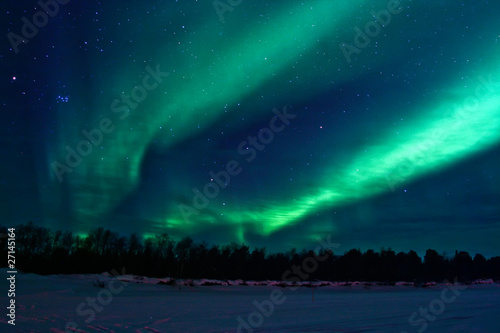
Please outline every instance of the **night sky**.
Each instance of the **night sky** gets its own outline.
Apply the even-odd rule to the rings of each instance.
[[[329,237],[341,246],[338,251],[390,248],[399,251],[434,249],[451,254],[460,249],[489,256],[500,255],[500,69],[500,5],[494,1],[381,1],[352,0],[322,1],[193,1],[61,1],[44,15],[35,1],[2,3],[1,93],[0,138],[0,185],[1,225],[14,226],[31,220],[38,225],[84,234],[99,225],[126,235],[137,231],[145,236],[165,232],[175,239],[186,236],[212,244],[244,243],[274,251],[315,247],[318,239]]]

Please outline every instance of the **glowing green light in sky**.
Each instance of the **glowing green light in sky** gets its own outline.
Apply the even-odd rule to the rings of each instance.
[[[278,105],[289,104],[315,95],[319,92],[301,83],[293,84],[285,104],[283,99],[288,90],[279,79],[292,74],[298,78],[306,77],[314,87],[318,82],[331,84],[323,90],[331,89],[389,63],[405,52],[397,44],[391,54],[375,56],[371,66],[353,68],[346,64],[341,51],[337,49],[323,58],[321,64],[301,63],[305,57],[311,57],[322,43],[336,47],[343,41],[353,41],[353,20],[366,5],[366,11],[386,8],[387,1],[368,2],[364,0],[340,1],[323,0],[308,4],[282,4],[265,24],[243,25],[227,33],[230,37],[220,36],[221,24],[217,19],[191,34],[187,34],[170,43],[171,49],[146,50],[145,58],[156,57],[150,62],[153,69],[157,62],[162,70],[170,74],[135,108],[129,107],[130,115],[122,120],[110,107],[114,98],[120,99],[120,93],[130,94],[134,86],[141,83],[146,72],[143,65],[137,73],[129,68],[108,78],[111,99],[100,99],[98,92],[90,95],[92,110],[87,110],[84,102],[74,102],[59,106],[60,121],[67,126],[59,129],[56,147],[49,151],[48,162],[65,160],[67,145],[74,148],[83,138],[80,130],[96,128],[103,116],[113,120],[113,132],[103,136],[102,143],[65,177],[64,183],[59,184],[52,173],[51,179],[59,195],[65,198],[75,219],[84,230],[109,217],[140,183],[141,166],[148,151],[156,141],[154,149],[166,151],[186,139],[215,124],[224,114],[226,107],[231,108],[246,98],[260,94],[260,89],[276,84],[276,97],[267,99],[277,103],[246,117],[255,117]],[[354,202],[361,199],[391,191],[393,187],[447,167],[500,141],[500,98],[498,93],[481,95],[472,107],[456,106],[456,101],[464,101],[472,93],[456,88],[453,82],[448,90],[456,95],[452,102],[444,96],[436,105],[415,102],[421,110],[420,116],[411,118],[398,134],[384,134],[366,146],[366,152],[356,153],[338,163],[326,162],[320,175],[311,175],[311,186],[302,189],[300,195],[282,194],[278,197],[236,208],[216,209],[209,207],[187,224],[179,213],[178,202],[166,203],[167,211],[152,219],[168,230],[181,229],[189,233],[215,225],[236,225],[238,241],[244,241],[246,232],[251,229],[266,236],[302,221],[314,213]],[[190,188],[174,188],[178,193],[191,195]],[[73,109],[85,109],[76,116]],[[486,75],[488,71],[484,68],[480,74]],[[413,33],[423,27],[414,27]],[[386,133],[391,133],[386,123]],[[325,68],[323,72],[315,67]],[[394,105],[379,106],[389,108]]]
[[[433,109],[423,111],[421,117],[408,124],[405,130],[396,135],[389,136],[368,146],[367,151],[356,156],[340,170],[337,164],[331,167],[328,184],[321,184],[299,199],[291,201],[281,200],[266,203],[267,209],[259,211],[244,211],[224,212],[228,223],[248,224],[253,223],[260,224],[264,234],[268,235],[276,231],[300,221],[313,213],[393,190],[395,186],[443,169],[473,154],[489,148],[500,141],[500,94],[487,94],[480,97],[474,97],[471,106],[465,103],[471,100],[469,92],[464,92],[460,100],[464,102],[458,107],[456,101],[444,101]],[[500,85],[497,83],[497,92],[500,91]]]
[[[65,182],[74,189],[71,200],[77,221],[92,221],[92,216],[105,216],[137,185],[141,162],[148,147],[155,138],[161,138],[165,149],[193,133],[199,124],[204,127],[210,126],[224,111],[224,105],[232,105],[280,72],[290,70],[297,59],[320,39],[344,25],[349,24],[349,16],[357,10],[355,4],[363,4],[362,0],[352,1],[349,7],[329,1],[321,1],[312,6],[296,5],[283,9],[269,24],[243,33],[238,40],[229,43],[222,53],[218,50],[219,60],[215,61],[204,40],[189,41],[192,54],[199,54],[200,62],[181,54],[173,60],[171,55],[167,55],[168,65],[162,65],[161,70],[170,72],[170,76],[156,90],[149,93],[154,102],[147,99],[142,103],[147,110],[130,110],[130,116],[121,120],[108,109],[112,101],[99,102],[99,111],[93,123],[88,121],[88,114],[78,121],[68,121],[72,126],[67,126],[61,134],[59,152],[65,152],[53,160],[64,161],[66,145],[74,146],[83,138],[80,131],[98,123],[102,114],[113,118],[114,131],[103,139],[103,150],[84,158],[83,163],[65,175]],[[133,80],[116,79],[110,86],[127,93],[131,91],[140,73],[131,74],[129,69],[126,74]],[[206,29],[204,35],[216,40],[220,29],[220,21],[214,21],[213,27]],[[61,117],[66,117],[67,110],[61,110]],[[160,54],[159,63],[163,63]]]

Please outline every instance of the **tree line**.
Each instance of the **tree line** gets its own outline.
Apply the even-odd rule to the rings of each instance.
[[[295,249],[282,253],[266,253],[266,248],[256,248],[251,251],[247,245],[233,243],[223,246],[195,243],[191,238],[186,237],[177,242],[164,233],[143,239],[134,233],[127,237],[100,227],[93,230],[86,236],[74,235],[68,231],[52,231],[48,228],[37,226],[31,222],[16,227],[16,266],[20,271],[44,274],[100,273],[113,270],[124,271],[129,274],[157,277],[188,278],[194,279],[201,278],[228,280],[240,279],[247,280],[282,280],[284,272],[294,268],[300,269],[307,258],[326,258],[319,262],[312,272],[307,271],[307,280],[344,281],[413,281],[417,282],[453,280],[457,278],[464,282],[488,278],[500,280],[500,256],[487,259],[481,254],[476,254],[473,259],[467,252],[457,250],[453,257],[444,256],[431,249],[427,250],[423,259],[414,251],[396,253],[390,249],[383,249],[379,252],[368,250],[363,252],[358,249],[353,249],[341,255],[325,249],[317,253],[305,250],[299,252]],[[7,257],[7,238],[1,237],[0,243],[4,258]],[[0,233],[5,234],[7,229],[0,226]],[[7,261],[3,260],[1,265],[6,266]]]

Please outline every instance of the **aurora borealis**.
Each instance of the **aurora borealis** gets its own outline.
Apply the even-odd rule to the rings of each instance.
[[[277,250],[315,246],[316,239],[329,235],[345,249],[391,247],[396,250],[435,248],[450,252],[459,249],[491,255],[500,252],[500,182],[498,149],[500,144],[500,33],[497,4],[491,1],[401,1],[400,6],[394,0],[376,1],[229,1],[222,21],[212,1],[168,1],[107,3],[75,1],[59,4],[59,9],[28,43],[17,44],[17,54],[6,37],[0,58],[3,67],[1,155],[3,159],[1,185],[2,225],[19,224],[31,220],[40,225],[83,233],[100,225],[124,233],[139,232],[145,235],[164,232],[176,238],[191,236],[196,240],[222,244],[232,241]],[[33,2],[3,9],[2,30],[22,35],[23,16],[30,20],[41,7]],[[372,14],[398,8],[381,27]],[[358,50],[345,58],[346,44]]]

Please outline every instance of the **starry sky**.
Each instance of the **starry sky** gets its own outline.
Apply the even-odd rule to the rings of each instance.
[[[43,226],[83,234],[100,225],[126,235],[136,231],[146,236],[164,232],[176,239],[186,236],[211,244],[244,243],[274,251],[316,247],[318,239],[329,236],[344,250],[390,247],[398,251],[437,249],[440,253],[461,250],[493,256],[500,254],[500,155],[500,32],[499,5],[493,1],[329,0],[280,2],[264,0],[176,1],[122,1],[118,2],[61,0],[44,7],[34,2],[2,3],[2,47],[0,51],[2,108],[0,119],[0,188],[1,224],[9,226],[31,221]]]

